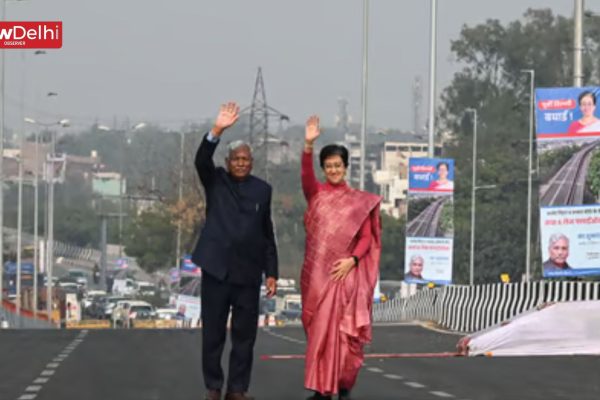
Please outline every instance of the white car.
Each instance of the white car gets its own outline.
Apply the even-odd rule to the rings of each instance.
[[[131,300],[126,297],[122,296],[112,296],[108,298],[103,302],[104,316],[104,318],[109,319],[111,319],[113,311],[116,305],[119,301],[127,300]]]
[[[106,292],[102,290],[90,290],[85,294],[85,298],[83,299],[83,303],[84,309],[85,309],[91,306],[91,305],[95,299],[101,297],[106,296]]]
[[[177,313],[177,309],[173,308],[158,308],[160,309],[156,309],[156,315],[157,319],[166,320],[174,320]]]
[[[120,295],[133,296],[136,292],[135,281],[129,277],[124,279],[114,279],[112,289],[112,293],[116,295]]]
[[[135,300],[119,300],[116,304],[113,310],[111,318],[115,326],[120,326],[129,327],[130,321],[134,319],[151,319],[155,317],[156,313],[153,306],[147,302]]]
[[[84,287],[87,287],[88,283],[88,273],[82,270],[78,269],[72,269],[68,271],[68,277],[75,279],[78,284]]]
[[[137,294],[141,296],[155,296],[156,292],[156,287],[153,283],[149,282],[139,281],[138,282],[134,282],[134,286],[137,291]]]

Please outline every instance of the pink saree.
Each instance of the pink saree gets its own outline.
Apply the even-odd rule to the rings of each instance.
[[[379,213],[380,196],[347,188],[331,191],[321,190],[312,197],[305,215],[306,240],[304,264],[301,277],[302,309],[302,320],[307,338],[305,373],[305,388],[327,395],[337,394],[340,388],[352,389],[363,361],[363,345],[371,341],[371,314],[374,288],[377,281],[381,246],[381,231]],[[370,249],[360,261],[357,268],[353,268],[345,279],[337,282],[332,280],[330,273],[333,264],[337,259],[349,257],[356,244],[359,230],[367,218],[371,219],[372,237]]]

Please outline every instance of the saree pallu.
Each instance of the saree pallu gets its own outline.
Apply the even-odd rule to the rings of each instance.
[[[381,247],[381,230],[379,214],[380,196],[347,188],[329,191],[323,190],[314,195],[305,214],[306,239],[304,263],[301,276],[302,309],[302,320],[307,339],[305,374],[305,388],[329,395],[338,393],[339,388],[349,389],[353,387],[363,361],[363,345],[371,341],[371,314],[374,290],[378,276],[378,270]],[[367,253],[360,261],[358,267],[352,269],[345,279],[335,282],[331,276],[331,269],[336,260],[349,257],[357,242],[360,229],[368,217],[371,223],[371,244]]]

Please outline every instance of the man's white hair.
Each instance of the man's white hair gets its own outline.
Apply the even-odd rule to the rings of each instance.
[[[565,240],[568,246],[569,242],[569,240],[567,236],[561,233],[554,233],[556,234],[552,234],[549,239],[549,247],[551,247],[557,242],[561,240]]]
[[[410,259],[410,264],[413,264],[415,261],[420,260],[423,265],[424,263],[424,258],[422,256],[418,255],[413,255]]]
[[[253,150],[251,146],[246,142],[242,140],[237,140],[228,144],[227,149],[228,147],[228,151],[229,155],[230,153],[235,151],[242,147],[247,147],[252,155]]]

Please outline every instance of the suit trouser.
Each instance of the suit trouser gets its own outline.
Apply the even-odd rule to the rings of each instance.
[[[253,359],[253,350],[257,332],[260,286],[256,285],[239,285],[219,280],[205,273],[202,278],[201,290],[202,310],[202,360],[204,381],[207,388],[220,390],[224,382],[224,377],[221,360],[226,337],[228,315],[230,310],[232,314],[231,325],[231,333],[232,349],[230,354],[227,387],[227,392],[247,392],[249,385]]]

